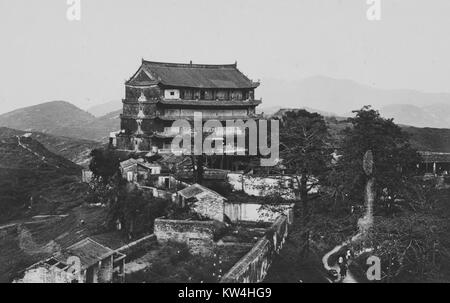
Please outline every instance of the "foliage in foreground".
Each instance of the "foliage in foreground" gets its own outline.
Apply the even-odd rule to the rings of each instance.
[[[154,258],[155,262],[147,269],[127,275],[126,280],[127,283],[184,283],[217,282],[217,280],[214,276],[214,259],[205,257],[192,255],[185,244],[169,242],[161,247]]]

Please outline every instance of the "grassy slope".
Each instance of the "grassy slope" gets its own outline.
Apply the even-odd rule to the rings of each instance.
[[[99,148],[103,145],[95,141],[67,137],[57,136],[39,132],[32,132],[31,138],[38,141],[51,152],[61,156],[79,165],[86,163],[89,158],[90,151],[95,148]],[[3,138],[3,139],[15,136],[22,136],[28,132],[4,127],[0,127],[0,139]]]
[[[38,205],[42,204],[46,205],[45,201],[50,194],[56,193],[62,197],[72,193],[64,187],[74,183],[78,183],[80,179],[81,167],[68,160],[61,156],[56,155],[47,150],[42,144],[31,138],[20,138],[20,143],[18,137],[10,137],[0,139],[0,222],[35,213],[35,209],[29,209],[30,203],[30,198],[33,197],[33,204]]]
[[[410,141],[413,147],[421,151],[450,152],[450,129],[428,128],[420,128],[408,126],[400,126],[406,133],[410,135]],[[334,119],[327,118],[327,123],[329,127],[330,134],[335,142],[336,142],[338,145],[342,138],[341,131],[347,127],[351,127],[351,124],[345,121],[338,121]]]

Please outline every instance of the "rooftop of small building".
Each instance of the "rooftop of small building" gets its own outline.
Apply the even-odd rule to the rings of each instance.
[[[86,269],[98,262],[103,260],[108,257],[114,254],[114,250],[103,245],[99,243],[88,237],[70,246],[63,250],[61,254],[53,257],[55,259],[61,262],[67,262],[68,258],[72,256],[78,257],[81,263],[81,267]]]
[[[178,194],[187,199],[189,199],[205,193],[213,196],[218,197],[225,199],[227,199],[221,195],[213,190],[196,183],[179,191],[178,190]]]
[[[228,173],[231,171],[218,169],[205,168],[203,174],[203,179],[206,180],[212,180],[223,181],[227,180]],[[185,171],[181,171],[177,172],[177,177],[183,180],[189,180],[193,179],[193,171],[191,170],[183,170]]]
[[[450,163],[450,153],[438,152],[423,151],[419,151],[419,155],[420,154],[422,158],[424,163],[435,163],[433,162],[440,163]]]

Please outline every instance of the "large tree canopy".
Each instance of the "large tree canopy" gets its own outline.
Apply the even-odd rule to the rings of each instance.
[[[96,178],[100,178],[103,183],[108,183],[110,180],[119,170],[120,157],[111,150],[107,149],[95,149],[91,151],[91,156],[92,158],[89,167],[93,174]]]
[[[377,197],[386,196],[393,197],[401,193],[407,182],[415,173],[416,165],[420,160],[418,153],[410,146],[407,134],[402,131],[400,127],[395,124],[392,119],[386,119],[381,117],[378,111],[372,109],[368,106],[364,106],[361,110],[355,111],[355,117],[348,120],[353,125],[344,130],[344,139],[342,143],[340,155],[342,155],[338,162],[336,169],[340,187],[344,195],[348,197],[353,201],[364,201],[364,187],[367,177],[363,169],[363,156],[368,150],[372,150],[374,163],[373,174],[375,178],[377,193]]]
[[[308,193],[313,187],[317,185],[317,181],[326,171],[331,159],[331,153],[327,143],[328,139],[328,132],[326,124],[322,116],[316,113],[311,113],[305,110],[299,110],[285,113],[280,131],[280,156],[283,160],[282,163],[288,170],[293,172],[297,177],[299,199],[303,202],[304,216],[308,211]]]

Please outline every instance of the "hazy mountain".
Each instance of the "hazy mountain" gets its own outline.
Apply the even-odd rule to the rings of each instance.
[[[287,108],[300,108],[305,107],[313,108],[319,111],[335,113],[340,116],[349,116],[352,110],[358,109],[365,105],[371,105],[378,110],[387,107],[382,111],[386,117],[391,116],[398,122],[405,121],[412,125],[419,126],[450,127],[448,111],[450,111],[450,94],[444,93],[427,93],[411,90],[396,90],[380,89],[358,83],[353,81],[317,76],[298,81],[290,81],[271,79],[263,79],[261,85],[257,90],[257,96],[263,98],[262,108],[280,107]],[[402,110],[398,108],[398,104],[406,104],[413,107]],[[411,116],[418,117],[420,122],[408,116],[411,109]],[[396,105],[391,109],[387,106]]]
[[[119,129],[120,125],[119,119],[114,120],[114,117],[107,115],[103,117],[97,118],[91,114],[78,108],[70,103],[63,101],[54,101],[19,109],[2,115],[0,115],[0,126],[31,132],[40,132],[60,136],[83,139],[106,142],[110,132]]]
[[[114,100],[109,102],[93,106],[87,109],[86,111],[97,117],[100,117],[108,114],[108,113],[116,111],[121,109],[122,107],[122,101],[120,100]]]
[[[380,113],[386,117],[392,117],[396,123],[421,127],[450,128],[450,105],[442,104],[434,104],[422,107],[405,104],[394,104],[381,108]]]
[[[276,107],[262,107],[258,112],[262,113],[267,117],[278,117],[282,116],[285,112],[290,111],[296,111],[302,109],[313,113],[317,113],[323,116],[328,117],[334,117],[338,116],[336,114],[331,112],[327,112],[307,107],[291,108],[278,107],[280,106]]]
[[[108,129],[109,131],[107,135],[109,135],[109,132],[117,131],[120,130],[120,114],[122,114],[122,109],[121,109],[114,111],[107,114],[96,119],[96,124],[99,128]]]
[[[0,126],[27,131],[37,131],[62,136],[66,136],[78,138],[87,138],[85,132],[85,126],[94,122],[96,118],[92,115],[82,110],[68,102],[62,101],[54,101],[15,110],[5,114],[0,115]]]

